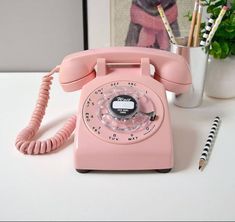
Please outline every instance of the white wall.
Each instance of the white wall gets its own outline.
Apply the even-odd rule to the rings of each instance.
[[[82,1],[78,0],[16,0],[0,0],[0,71],[46,71],[52,69],[55,65],[59,64],[65,55],[78,51],[83,50],[83,28],[82,5]]]

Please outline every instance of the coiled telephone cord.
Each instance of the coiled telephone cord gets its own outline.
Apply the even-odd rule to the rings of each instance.
[[[52,83],[53,78],[52,76],[55,72],[59,71],[59,66],[58,66],[45,76],[44,76],[42,81],[36,106],[33,113],[30,121],[27,127],[22,130],[18,135],[16,139],[15,145],[19,151],[25,154],[32,155],[46,154],[56,150],[62,146],[69,138],[73,132],[75,128],[76,124],[76,116],[74,115],[69,118],[61,129],[52,137],[48,139],[41,141],[33,140],[33,138],[39,130],[43,117],[44,117],[46,108],[48,103],[50,91],[50,87]]]

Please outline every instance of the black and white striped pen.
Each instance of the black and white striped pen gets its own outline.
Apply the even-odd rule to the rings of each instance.
[[[217,131],[218,131],[219,126],[221,119],[220,121],[220,117],[216,116],[218,117],[215,117],[211,130],[209,134],[205,145],[199,161],[199,170],[203,170],[207,162],[210,152],[211,149],[215,139]]]
[[[214,24],[214,19],[210,18],[205,28],[205,33],[204,33],[201,41],[200,42],[200,46],[202,46],[202,47],[206,45],[206,42],[210,32]]]

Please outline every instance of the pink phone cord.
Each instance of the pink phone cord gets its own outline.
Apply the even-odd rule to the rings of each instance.
[[[18,135],[16,139],[15,145],[19,151],[25,154],[33,155],[44,154],[49,153],[56,150],[62,146],[66,142],[73,132],[75,128],[76,124],[76,116],[74,115],[68,119],[64,126],[52,137],[43,141],[32,140],[38,131],[45,113],[49,98],[50,84],[51,86],[53,78],[52,76],[55,72],[59,71],[59,66],[55,67],[50,73],[43,77],[42,83],[40,88],[38,100],[30,121],[27,127],[22,130]]]

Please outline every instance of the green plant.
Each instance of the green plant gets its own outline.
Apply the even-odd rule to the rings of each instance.
[[[229,5],[229,8],[226,13],[215,34],[212,40],[210,49],[209,50],[209,54],[213,56],[214,58],[219,59],[223,59],[228,57],[229,56],[235,55],[235,0],[201,0],[202,5],[206,6],[208,15],[214,19],[216,19],[218,16],[223,5]],[[205,31],[202,31],[202,35],[203,33]],[[205,25],[203,24],[202,28]]]

